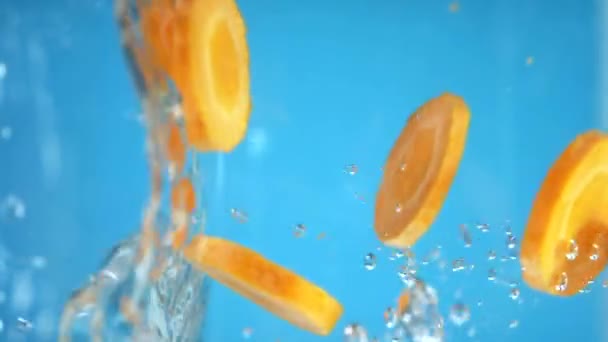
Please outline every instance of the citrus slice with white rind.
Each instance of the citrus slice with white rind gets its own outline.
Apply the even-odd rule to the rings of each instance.
[[[608,261],[608,173],[608,135],[598,131],[589,131],[575,138],[550,169],[535,199],[522,241],[521,250],[521,260],[523,271],[523,278],[528,285],[536,289],[553,295],[566,296],[577,294],[601,273]]]

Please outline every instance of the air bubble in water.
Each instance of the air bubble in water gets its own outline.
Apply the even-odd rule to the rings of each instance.
[[[469,321],[470,317],[470,311],[466,305],[462,303],[456,303],[451,307],[450,312],[450,319],[455,325],[460,326]]]
[[[346,326],[344,330],[344,334],[345,340],[344,342],[369,342],[367,331],[360,325],[356,323],[353,323]]]
[[[1,211],[3,216],[7,216],[10,218],[23,219],[26,215],[26,207],[24,201],[15,195],[10,194],[6,197],[0,206]]]
[[[486,223],[478,223],[476,226],[477,229],[479,230],[483,233],[487,233],[490,229],[490,225]]]
[[[608,288],[608,280],[603,280],[602,283],[602,287],[604,288]]]
[[[8,126],[4,126],[0,128],[0,138],[4,140],[7,140],[11,139],[12,135],[12,128]]]
[[[510,292],[510,298],[514,300],[517,300],[519,298],[520,294],[520,290],[517,288],[512,288]]]
[[[17,328],[22,331],[28,331],[32,329],[33,328],[33,324],[28,320],[24,318],[20,317],[18,317],[17,320]]]
[[[346,165],[344,169],[344,172],[352,176],[352,175],[356,175],[358,172],[358,166],[354,164],[349,164],[351,165]]]
[[[593,251],[591,255],[589,256],[590,260],[595,261],[599,259],[599,252],[600,254],[599,246],[595,243],[593,243],[592,246]]]
[[[244,339],[250,339],[253,334],[253,329],[249,327],[245,327],[242,332],[242,335]]]
[[[568,278],[566,273],[564,272],[562,272],[559,278],[558,282],[559,283],[555,285],[555,290],[559,292],[562,292],[566,290],[568,285]]]
[[[235,208],[231,208],[230,211],[231,213],[231,217],[238,221],[240,223],[245,223],[248,221],[248,217],[247,213],[239,209]]]
[[[376,257],[373,253],[369,253],[365,255],[364,260],[364,265],[365,269],[370,270],[370,271],[375,269],[376,265]]]
[[[511,235],[507,235],[507,248],[510,249],[514,249],[516,246],[517,241],[515,237],[516,236]]]
[[[401,204],[399,203],[397,203],[395,207],[395,212],[397,213],[401,213],[402,209],[403,209]]]
[[[495,251],[491,250],[488,253],[488,260],[491,260],[489,261],[496,259],[497,256]]]
[[[462,224],[459,226],[462,239],[463,239],[465,248],[468,248],[472,246],[472,240],[470,232],[468,230],[467,226],[463,224]]]
[[[5,63],[0,63],[0,81],[4,79],[6,76],[7,72],[7,68]]]
[[[513,329],[518,327],[519,323],[519,321],[517,320],[511,320],[509,323],[509,328]]]
[[[294,228],[294,236],[299,238],[304,236],[306,232],[306,226],[303,224],[296,224]]]
[[[388,307],[384,312],[383,316],[385,324],[387,328],[391,329],[396,326],[397,320],[397,314],[394,308],[390,307]]]
[[[493,269],[489,269],[487,278],[491,281],[495,281],[496,279],[496,275],[497,277],[496,271]]]
[[[566,255],[566,259],[570,261],[575,260],[577,257],[579,252],[579,248],[578,245],[575,240],[571,239],[570,239],[568,243],[568,247]]]
[[[458,272],[464,270],[466,267],[465,262],[463,258],[458,258],[452,262],[452,271],[454,272]]]

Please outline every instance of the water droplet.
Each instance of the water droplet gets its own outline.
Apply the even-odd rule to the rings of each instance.
[[[358,172],[358,166],[354,164],[349,164],[351,165],[346,165],[344,169],[344,172],[352,176],[357,174]]]
[[[513,329],[518,327],[519,325],[519,321],[517,320],[511,320],[508,325],[510,329]]]
[[[603,288],[608,288],[608,280],[603,280],[602,285]]]
[[[465,260],[462,258],[458,258],[452,262],[452,271],[454,272],[458,272],[464,270],[466,267]]]
[[[364,258],[364,268],[370,271],[375,269],[376,265],[376,256],[372,253],[368,253]]]
[[[397,213],[401,213],[403,208],[402,207],[402,206],[399,202],[397,205],[396,203],[395,212]]]
[[[519,286],[519,282],[515,281],[511,281],[509,284],[510,287],[513,288],[517,287]]]
[[[574,260],[576,259],[578,255],[579,249],[578,245],[575,240],[571,239],[570,239],[568,243],[567,251],[566,255],[566,259],[570,261]]]
[[[8,126],[2,126],[4,127],[0,128],[0,138],[4,140],[8,140],[11,139],[12,135],[12,128]]]
[[[400,270],[398,271],[398,275],[401,280],[407,288],[409,288],[413,287],[416,283],[415,270],[409,268],[405,266],[401,266]]]
[[[247,213],[243,211],[236,208],[232,208],[230,209],[231,217],[233,218],[239,222],[240,223],[245,223],[248,221],[248,217]]]
[[[400,250],[402,249],[398,249],[393,252],[395,256],[397,259],[401,258],[405,255],[404,251]]]
[[[402,163],[400,167],[400,169],[403,173],[407,168],[407,164],[406,163]]]
[[[599,259],[599,252],[600,254],[599,246],[595,243],[593,243],[592,246],[593,251],[591,255],[589,256],[590,260],[595,261]]]
[[[517,241],[514,235],[508,235],[507,238],[507,248],[510,249],[514,249],[516,246]]]
[[[513,300],[517,300],[519,298],[520,294],[520,290],[517,288],[512,288],[510,292],[510,298]]]
[[[42,269],[46,267],[47,263],[46,259],[44,257],[40,256],[33,256],[31,260],[31,264],[33,268]]]
[[[472,243],[472,240],[471,235],[468,230],[467,226],[463,224],[462,223],[459,227],[462,239],[463,239],[465,248],[467,248],[471,247]]]
[[[489,269],[487,278],[488,278],[489,281],[495,281],[496,279],[497,274],[495,270],[493,269]]]
[[[0,206],[1,211],[3,215],[9,218],[22,219],[26,216],[26,208],[25,204],[23,200],[16,196],[11,194],[6,197]]]
[[[356,323],[352,323],[352,324],[347,325],[344,330],[344,332],[345,342],[366,342],[368,339],[368,335],[366,330],[360,325]]]
[[[495,260],[497,256],[495,251],[491,250],[488,253],[488,260]]]
[[[391,307],[388,307],[384,312],[383,316],[385,324],[387,328],[391,329],[396,325],[397,321],[397,314],[395,310]]]
[[[22,317],[18,317],[17,320],[17,328],[22,331],[28,331],[32,329],[33,328],[33,324],[28,320]]]
[[[477,225],[476,223],[476,228],[482,232],[482,233],[486,233],[489,232],[490,228],[490,225],[486,223],[478,223]]]
[[[559,278],[558,282],[559,283],[555,285],[555,290],[559,292],[562,292],[566,290],[568,285],[568,278],[566,273],[564,272],[562,272]]]
[[[253,329],[249,327],[245,327],[242,332],[242,335],[244,339],[250,339],[253,334]]]
[[[508,237],[509,236],[513,235],[511,226],[509,225],[508,224],[505,228],[505,233]]]
[[[305,235],[306,231],[306,226],[303,224],[296,224],[294,228],[294,236],[298,238],[302,237]]]
[[[469,321],[470,317],[470,312],[468,308],[465,304],[461,303],[456,303],[451,307],[450,312],[450,319],[455,325],[460,326]]]

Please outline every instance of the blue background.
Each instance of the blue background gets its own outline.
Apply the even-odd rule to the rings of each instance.
[[[419,241],[414,252],[423,256],[439,243],[448,266],[444,272],[433,265],[420,268],[419,275],[438,290],[448,341],[533,341],[608,340],[608,332],[603,331],[607,290],[596,281],[590,294],[555,299],[520,286],[522,303],[509,299],[509,288],[487,281],[487,270],[493,266],[504,280],[519,280],[518,261],[486,261],[489,248],[497,251],[499,258],[507,252],[502,224],[510,219],[515,235],[520,237],[534,196],[548,168],[573,137],[590,128],[605,128],[607,110],[602,99],[606,84],[607,18],[601,1],[461,0],[459,12],[450,12],[448,0],[337,0],[281,1],[239,1],[248,28],[254,108],[247,138],[232,154],[204,156],[204,186],[208,196],[209,232],[242,242],[321,285],[345,304],[345,314],[328,341],[340,341],[345,324],[360,321],[373,335],[383,336],[383,310],[394,302],[402,286],[396,272],[402,260],[391,261],[373,233],[373,202],[384,160],[408,115],[426,100],[448,90],[464,97],[473,112],[465,156],[443,209],[430,232]],[[0,222],[0,245],[10,254],[5,271],[0,268],[0,289],[8,298],[0,307],[4,327],[0,340],[6,340],[19,315],[33,321],[35,328],[27,334],[11,335],[30,340],[55,340],[53,322],[71,290],[84,282],[113,244],[136,229],[148,191],[148,172],[144,151],[144,129],[138,120],[139,104],[118,43],[111,2],[84,0],[28,1],[4,0],[0,5],[0,63],[7,65],[6,77],[0,81],[0,126],[11,126],[12,138],[0,141],[0,200],[13,193],[25,202],[26,218],[4,217]],[[253,328],[252,340],[289,342],[322,340],[284,323],[217,283],[212,289],[206,335],[210,341],[241,341],[243,327]],[[470,306],[472,319],[460,329],[448,322],[448,308],[458,300]],[[465,250],[457,228],[461,223],[491,223],[492,231],[484,236],[472,227],[473,247]],[[21,283],[16,280],[30,279],[34,305],[16,310],[10,300]],[[470,272],[451,273],[450,261],[462,256],[476,267]],[[378,268],[370,272],[363,268],[363,256],[371,251],[377,254]],[[36,255],[46,257],[47,267],[31,271],[27,260]],[[233,206],[247,212],[249,221],[241,225],[229,215]],[[306,224],[307,234],[299,240],[293,236],[294,224]],[[343,172],[347,164],[356,164],[360,170],[354,177]],[[470,326],[478,332],[472,339],[466,335]],[[509,330],[508,323],[519,319],[519,327]],[[315,239],[323,231],[326,239]]]

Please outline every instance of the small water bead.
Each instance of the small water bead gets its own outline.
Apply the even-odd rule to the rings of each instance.
[[[294,228],[294,236],[298,237],[303,237],[305,234],[307,229],[305,225],[303,224],[296,224]]]
[[[397,203],[395,207],[395,212],[397,213],[401,213],[403,208],[402,209],[402,205],[399,203]]]
[[[488,253],[488,260],[490,260],[491,261],[496,259],[497,255],[495,251],[491,250]]]
[[[514,235],[508,235],[507,238],[507,248],[510,249],[514,249],[516,247],[517,241]]]
[[[576,259],[578,255],[579,251],[579,249],[578,245],[575,240],[571,239],[570,239],[568,243],[566,258],[567,260],[572,261]]]
[[[231,217],[236,220],[240,223],[245,223],[248,221],[248,217],[247,213],[239,209],[235,208],[231,208],[230,211]],[[295,227],[300,226],[304,227],[302,226],[304,225],[298,225]],[[305,231],[305,226],[304,229]]]
[[[604,288],[608,288],[608,280],[603,280],[602,283],[602,287]]]
[[[353,164],[349,164],[351,165],[346,165],[344,169],[344,172],[352,176],[357,174],[359,170],[357,165]]]
[[[599,259],[599,252],[600,254],[599,246],[595,243],[593,243],[592,246],[593,251],[591,255],[589,257],[591,261],[595,261]]]
[[[20,198],[15,195],[9,194],[0,205],[2,215],[9,218],[22,219],[26,216],[26,207],[24,201]]]
[[[489,232],[490,228],[490,225],[486,223],[478,223],[477,225],[476,223],[476,228],[483,233],[485,233]]]
[[[398,249],[393,252],[394,254],[397,259],[402,258],[405,254],[403,250],[399,249]]]
[[[32,329],[33,327],[33,323],[26,319],[22,317],[18,317],[17,320],[17,328],[22,331],[28,331]]]
[[[384,318],[385,326],[390,329],[394,328],[397,323],[398,319],[398,317],[397,313],[395,309],[391,307],[389,307],[384,311],[383,318]]]
[[[398,275],[401,280],[406,287],[406,288],[410,288],[414,286],[416,283],[415,270],[407,268],[406,266],[402,266],[398,272]]]
[[[452,262],[452,271],[454,272],[458,272],[463,270],[466,268],[466,264],[464,259],[462,258],[458,258]]]
[[[244,339],[248,339],[252,337],[253,333],[253,329],[249,327],[245,327],[242,332],[242,335]]]
[[[513,235],[511,226],[506,226],[505,229],[505,233],[508,237],[509,236]]]
[[[364,265],[365,269],[370,271],[375,269],[376,265],[376,257],[373,253],[369,253],[365,255],[364,260]]]
[[[369,340],[367,332],[362,326],[356,323],[353,323],[346,326],[344,330],[344,335],[345,339],[344,342],[368,342]]]
[[[402,172],[406,171],[407,167],[407,165],[408,164],[405,163],[401,164],[400,169]]]
[[[519,282],[517,281],[511,281],[510,283],[509,281],[509,285],[511,288],[515,288],[519,286]]]
[[[562,292],[566,290],[568,285],[568,278],[566,273],[564,272],[562,272],[559,279],[557,284],[555,286],[555,290],[559,292]]]
[[[451,307],[450,312],[450,316],[449,314],[450,319],[455,325],[460,326],[469,321],[471,315],[469,309],[465,304],[461,303],[456,303]]]
[[[472,238],[470,233],[468,230],[467,226],[463,224],[462,223],[459,227],[462,239],[463,239],[465,248],[470,248],[472,245]]]
[[[488,278],[489,281],[495,281],[497,276],[497,274],[495,270],[493,269],[489,269],[487,278]]]
[[[0,138],[4,140],[7,140],[11,139],[12,135],[12,128],[8,126],[4,126],[0,128]]]
[[[517,328],[519,325],[519,321],[517,320],[511,320],[509,323],[508,327],[511,329]]]
[[[520,294],[520,290],[517,288],[512,288],[509,295],[512,300],[517,300],[519,298]]]

